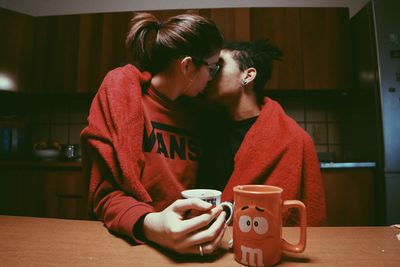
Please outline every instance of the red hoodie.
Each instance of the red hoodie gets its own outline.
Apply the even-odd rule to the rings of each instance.
[[[141,73],[131,64],[111,71],[106,76],[92,103],[88,119],[88,126],[82,131],[81,136],[84,159],[84,168],[89,179],[89,209],[112,231],[133,237],[136,241],[140,242],[133,234],[133,227],[142,216],[148,213],[162,210],[177,199],[181,198],[180,192],[185,189],[193,187],[196,181],[199,152],[199,147],[192,119],[188,117],[179,100],[171,101],[163,97],[153,89],[149,88],[146,93],[142,93],[142,87],[146,89],[151,77],[149,73]]]

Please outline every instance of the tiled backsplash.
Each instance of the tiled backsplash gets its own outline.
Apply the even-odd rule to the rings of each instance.
[[[324,103],[320,101],[313,101],[301,96],[297,97],[285,97],[280,99],[276,99],[283,107],[287,114],[295,120],[301,127],[307,131],[312,138],[315,144],[317,152],[332,152],[336,154],[336,158],[341,158],[341,149],[343,142],[340,129],[341,129],[343,123],[341,120],[337,110],[330,104]]]
[[[340,134],[341,121],[339,116],[334,108],[328,107],[319,101],[309,102],[305,101],[303,97],[286,97],[278,100],[284,108],[288,115],[297,121],[301,127],[305,129],[310,135],[314,141],[318,152],[334,152],[340,154],[342,141]],[[32,139],[33,143],[42,140],[53,140],[63,144],[80,144],[79,135],[81,131],[86,125],[86,121],[90,104],[88,101],[72,100],[68,103],[53,105],[50,109],[44,110],[40,110],[32,115]]]
[[[34,143],[43,140],[51,140],[59,142],[61,144],[80,144],[80,132],[86,125],[88,112],[90,105],[90,101],[86,100],[79,100],[73,99],[61,104],[55,104],[37,111],[31,115],[31,123],[32,143]]]
[[[351,96],[338,94],[332,97],[298,96],[274,97],[283,107],[288,115],[295,119],[300,126],[308,132],[314,141],[317,151],[320,155],[325,154],[325,158],[327,157],[339,161],[376,161],[378,155],[377,134],[377,125],[375,112],[372,108],[371,98],[366,95]]]
[[[286,112],[290,116],[304,129],[310,134],[320,155],[340,161],[375,161],[378,153],[377,138],[377,124],[375,111],[369,107],[373,105],[361,97],[342,96],[338,94],[334,97],[324,95],[311,97],[304,94],[270,96],[282,105]],[[35,104],[22,111],[28,119],[31,144],[41,141],[51,140],[64,144],[80,144],[80,131],[87,125],[87,117],[91,102],[91,97],[86,96],[81,98],[75,97],[61,101],[54,100],[52,105],[45,104]]]

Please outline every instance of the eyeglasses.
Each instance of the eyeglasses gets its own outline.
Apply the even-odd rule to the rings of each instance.
[[[209,70],[209,75],[210,73],[211,78],[214,78],[217,73],[218,72],[220,68],[220,64],[218,62],[211,64],[201,59],[194,57],[192,57],[193,60],[197,62],[207,66]]]

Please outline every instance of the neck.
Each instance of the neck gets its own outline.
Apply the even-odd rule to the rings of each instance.
[[[233,120],[238,121],[246,119],[257,116],[260,114],[261,110],[260,106],[257,104],[257,100],[255,96],[253,95],[248,96],[244,95],[242,95],[242,96],[238,98],[233,100],[229,103],[224,104]]]
[[[164,96],[171,100],[174,100],[179,97],[181,93],[180,92],[179,86],[180,82],[175,78],[177,76],[165,71],[164,72],[156,73],[158,74],[154,75],[151,81],[151,86],[156,90],[162,94]]]

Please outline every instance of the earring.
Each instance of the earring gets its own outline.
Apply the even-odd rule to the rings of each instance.
[[[243,86],[247,85],[247,81],[244,79],[242,79],[242,84]]]

